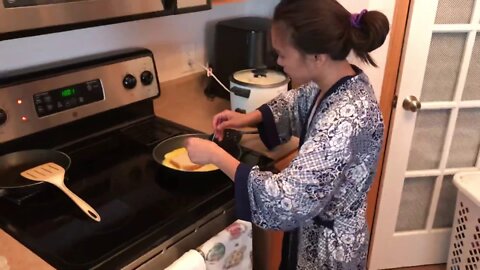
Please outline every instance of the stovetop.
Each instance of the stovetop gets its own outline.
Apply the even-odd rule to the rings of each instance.
[[[0,155],[31,149],[52,149],[64,152],[71,158],[71,165],[66,172],[65,184],[76,194],[94,208],[102,216],[99,224],[85,215],[66,195],[51,185],[43,183],[32,188],[0,189],[0,227],[51,265],[58,269],[117,269],[125,266],[129,267],[150,259],[151,254],[182,237],[182,232],[225,208],[233,205],[233,184],[221,171],[194,178],[164,174],[152,156],[153,148],[162,140],[178,134],[196,132],[188,128],[154,116],[153,99],[161,96],[153,54],[150,50],[136,48],[65,60],[27,69],[0,80]],[[271,165],[271,160],[251,150],[242,149],[240,160],[246,163],[263,167]]]
[[[60,269],[81,269],[92,268],[105,269],[118,268],[125,265],[213,210],[233,200],[233,183],[224,173],[218,173],[215,177],[193,181],[189,179],[175,179],[161,173],[159,166],[152,158],[152,150],[158,142],[174,135],[193,132],[190,129],[156,117],[150,117],[134,124],[113,130],[56,148],[71,157],[71,165],[66,174],[65,184],[75,193],[91,205],[100,215],[102,220],[98,223],[90,219],[61,191],[47,184],[43,184],[40,188],[19,192],[9,192],[0,198],[0,226],[6,231],[53,266]],[[271,166],[271,160],[253,151],[243,148],[240,160],[252,165]]]

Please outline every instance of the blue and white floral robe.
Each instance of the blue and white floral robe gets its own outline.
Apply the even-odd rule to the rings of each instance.
[[[366,220],[366,207],[367,193],[373,180],[383,137],[384,126],[379,106],[368,78],[361,70],[353,66],[358,75],[341,78],[324,96],[315,112],[308,130],[305,127],[320,90],[315,83],[309,83],[296,90],[289,91],[259,108],[263,117],[263,121],[259,128],[262,140],[268,148],[272,148],[289,140],[291,136],[299,136],[301,141],[298,155],[284,170],[277,174],[267,171],[260,171],[257,166],[251,167],[242,163],[237,169],[235,177],[235,192],[237,212],[240,218],[251,221],[262,228],[287,231],[285,239],[295,239],[283,247],[282,264],[284,269],[349,269],[365,269],[368,246],[368,236]]]

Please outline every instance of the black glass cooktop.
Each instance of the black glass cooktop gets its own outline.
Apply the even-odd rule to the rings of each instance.
[[[233,200],[233,183],[221,172],[212,177],[193,181],[187,178],[178,178],[164,174],[152,157],[152,149],[159,141],[178,134],[192,132],[185,128],[157,118],[150,118],[140,123],[81,141],[59,149],[71,157],[71,166],[66,173],[66,185],[75,193],[91,205],[100,215],[102,220],[98,223],[90,219],[62,192],[47,184],[34,190],[28,190],[6,193],[0,199],[0,226],[6,231],[57,269],[118,268],[129,263],[215,209]],[[242,149],[241,160],[250,164],[269,165],[271,160],[247,149]]]

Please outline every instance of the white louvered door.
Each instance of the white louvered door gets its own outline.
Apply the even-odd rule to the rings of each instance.
[[[429,264],[443,263],[447,260],[451,229],[457,191],[452,182],[452,177],[457,171],[480,170],[480,0],[412,0],[410,9],[398,89],[398,101],[394,111],[382,183],[376,217],[369,263],[370,270]],[[421,109],[415,112],[411,111],[411,107],[416,108],[416,103],[408,102],[403,106],[404,100],[411,96],[421,101]]]

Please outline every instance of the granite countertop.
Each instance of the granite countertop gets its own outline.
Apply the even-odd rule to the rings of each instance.
[[[28,269],[45,270],[55,269],[27,248],[18,242],[13,238],[2,230],[0,228],[0,270],[24,270]]]
[[[229,109],[230,104],[229,101],[219,98],[210,99],[205,96],[203,92],[208,79],[203,73],[199,73],[172,81],[166,82],[161,84],[162,93],[160,97],[154,100],[156,115],[195,129],[207,133],[211,133],[213,129],[211,122],[213,116],[217,113],[225,109]],[[31,251],[2,230],[0,228],[0,270],[21,270],[25,269],[48,270],[55,269]],[[294,138],[289,142],[276,148],[272,151],[269,151],[260,140],[258,135],[243,135],[241,144],[246,147],[257,151],[275,160],[279,160],[291,154],[296,148],[298,144],[298,139]]]

